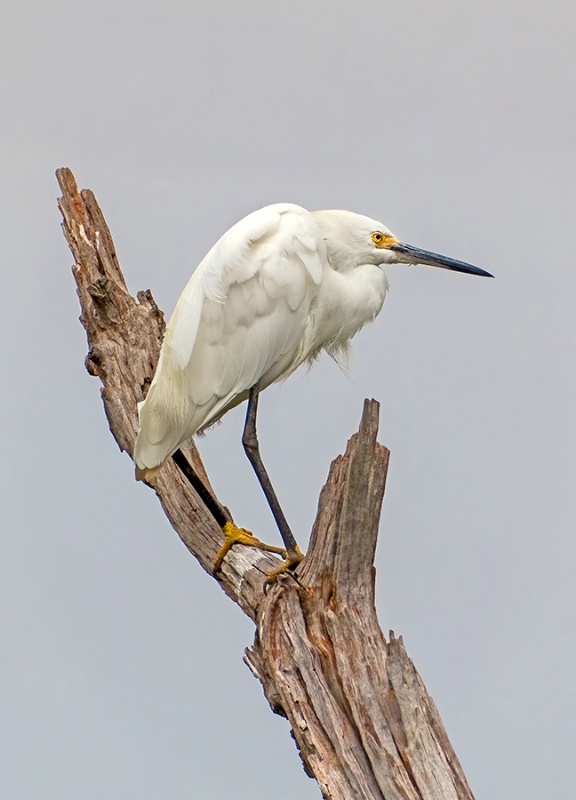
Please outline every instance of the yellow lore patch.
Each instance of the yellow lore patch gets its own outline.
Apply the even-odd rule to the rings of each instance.
[[[386,234],[380,231],[376,231],[371,234],[371,237],[377,248],[382,249],[388,248],[392,246],[399,245],[400,243],[395,237],[389,234]]]

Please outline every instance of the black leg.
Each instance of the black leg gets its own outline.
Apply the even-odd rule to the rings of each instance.
[[[297,555],[299,561],[302,556],[283,512],[260,455],[256,426],[256,422],[259,392],[258,384],[250,390],[245,426],[242,439],[245,452],[254,470],[274,517],[289,557]]]
[[[224,541],[215,558],[212,574],[217,575],[221,568],[225,557],[234,544],[242,544],[252,546],[265,551],[280,554],[285,558],[287,554],[284,549],[263,543],[245,529],[239,528],[234,524],[230,515],[217,501],[179,448],[172,456],[173,460],[182,472],[203,502],[224,534]],[[296,559],[291,559],[288,564],[291,568],[292,562]]]
[[[172,457],[175,462],[210,512],[219,527],[224,528],[227,522],[231,521],[231,518],[215,499],[179,448]]]

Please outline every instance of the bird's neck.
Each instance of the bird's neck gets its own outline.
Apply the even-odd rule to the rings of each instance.
[[[358,267],[358,256],[354,249],[348,246],[344,243],[328,239],[325,242],[328,260],[333,270],[338,273],[347,274]]]
[[[388,282],[384,271],[379,267],[370,264],[355,267],[345,272],[327,270],[322,285],[315,314],[317,315],[317,336],[314,349],[336,350],[345,346],[352,337],[366,324],[374,319],[381,310],[388,287]]]

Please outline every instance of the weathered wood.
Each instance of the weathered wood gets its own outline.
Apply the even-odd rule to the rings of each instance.
[[[473,797],[435,708],[401,642],[392,635],[388,644],[379,627],[374,604],[374,555],[389,456],[388,450],[377,443],[378,403],[366,400],[359,432],[349,442],[345,455],[334,460],[320,501],[309,552],[301,568],[301,581],[306,589],[290,586],[270,594],[259,608],[257,641],[246,654],[246,661],[261,681],[272,708],[290,719],[307,772],[314,775],[327,798],[398,798],[441,798],[448,800]]]
[[[62,193],[59,204],[63,219],[63,230],[76,263],[73,270],[82,312],[80,319],[87,333],[89,352],[85,363],[89,373],[100,378],[103,384],[102,397],[110,429],[120,448],[132,455],[137,427],[137,403],[144,399],[155,370],[165,327],[163,315],[149,291],[138,292],[136,300],[129,294],[117,260],[113,241],[101,211],[92,192],[86,189],[79,193],[71,170],[59,169],[56,174]],[[151,483],[170,522],[184,543],[208,573],[223,540],[220,529],[176,466],[170,461]],[[266,575],[279,564],[279,560],[252,548],[236,547],[227,558],[219,577],[223,589],[253,620],[262,595],[262,588]],[[196,448],[191,444],[184,452],[207,483],[206,474]]]
[[[345,454],[332,463],[327,483],[323,488],[308,553],[298,570],[299,584],[287,577],[264,593],[265,576],[279,563],[274,557],[248,547],[235,547],[226,558],[219,581],[224,591],[256,622],[255,643],[245,653],[246,663],[260,680],[273,711],[288,717],[307,773],[317,780],[324,797],[334,800],[470,800],[472,794],[431,699],[404,648],[402,639],[385,639],[379,627],[374,604],[374,557],[389,454],[377,441],[378,402],[366,400],[359,431],[349,441]],[[137,426],[136,404],[144,398],[155,368],[164,330],[164,319],[150,292],[139,292],[135,300],[127,291],[107,225],[91,191],[78,192],[71,171],[62,168],[56,172],[62,193],[59,205],[64,219],[63,228],[76,262],[73,270],[89,345],[86,368],[103,382],[102,397],[110,429],[120,448],[132,454]],[[167,463],[151,484],[178,535],[208,573],[223,539],[212,517],[173,463]],[[184,451],[209,486],[198,452],[192,444]]]

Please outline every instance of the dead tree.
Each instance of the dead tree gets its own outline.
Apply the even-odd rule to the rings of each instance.
[[[217,583],[256,624],[255,642],[245,651],[245,661],[262,686],[273,711],[288,718],[307,775],[315,778],[324,797],[336,800],[470,800],[473,796],[437,712],[400,638],[385,639],[378,624],[374,602],[375,571],[373,563],[389,456],[388,450],[376,441],[379,404],[366,400],[359,430],[349,441],[344,455],[334,459],[321,496],[307,556],[298,569],[299,584],[287,578],[264,593],[265,576],[279,564],[275,557],[246,546],[235,547],[226,558]],[[136,404],[144,398],[156,367],[165,321],[149,290],[138,293],[135,300],[127,290],[108,227],[92,192],[79,191],[70,169],[59,169],[57,175],[62,194],[59,206],[64,219],[63,229],[75,261],[73,270],[89,347],[85,368],[103,382],[102,397],[110,429],[121,450],[132,455],[137,426]],[[209,574],[223,539],[219,526],[174,463],[167,463],[151,483],[172,526],[190,551]],[[206,483],[210,485],[196,449],[192,443],[183,451]]]

